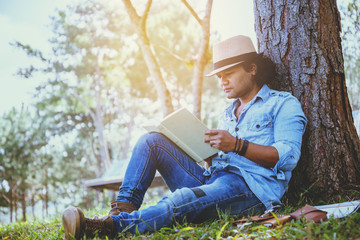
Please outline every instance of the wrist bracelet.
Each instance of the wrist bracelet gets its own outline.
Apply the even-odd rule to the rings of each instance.
[[[237,148],[235,151],[236,154],[239,154],[241,143],[241,138],[239,138],[239,140]]]
[[[238,154],[242,156],[244,156],[245,152],[246,153],[248,146],[249,142],[246,140],[245,139],[242,147],[239,153]]]
[[[236,141],[235,144],[233,152],[234,151],[235,153],[238,147],[239,140],[236,136]],[[239,145],[240,145],[240,144],[239,143]]]

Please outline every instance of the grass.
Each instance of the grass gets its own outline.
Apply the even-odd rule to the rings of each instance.
[[[165,227],[154,233],[131,235],[126,233],[122,233],[118,235],[117,239],[135,239],[133,240],[146,239],[212,239],[216,240],[221,239],[360,239],[360,212],[342,219],[330,219],[324,222],[318,224],[312,223],[306,223],[301,220],[293,220],[284,224],[274,228],[270,228],[257,224],[247,224],[240,226],[233,224],[234,219],[224,214],[217,220],[208,221],[201,224],[177,224],[171,227]],[[0,239],[23,240],[64,239],[64,233],[60,216],[42,221],[37,221],[19,222],[6,225],[0,225]],[[98,210],[84,212],[88,216],[100,215],[107,213]],[[284,213],[290,213],[285,211]]]

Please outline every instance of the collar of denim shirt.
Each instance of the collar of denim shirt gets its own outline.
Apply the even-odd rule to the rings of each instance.
[[[265,84],[262,87],[254,97],[248,104],[251,105],[258,100],[262,99],[265,103],[266,102],[270,95],[272,90]],[[233,110],[240,105],[240,101],[237,97],[232,103],[226,110],[226,113],[227,117],[231,117],[232,115]]]

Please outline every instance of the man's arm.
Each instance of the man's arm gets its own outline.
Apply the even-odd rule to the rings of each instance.
[[[279,159],[279,155],[277,149],[272,146],[266,146],[253,143],[249,142],[248,147],[244,155],[244,157],[261,165],[268,168],[271,168],[275,166]],[[211,145],[210,146],[225,152],[233,152],[235,147],[236,142],[236,138],[228,132],[224,130],[207,130],[204,134],[208,136],[203,140]],[[241,140],[240,150],[244,144],[244,140]]]

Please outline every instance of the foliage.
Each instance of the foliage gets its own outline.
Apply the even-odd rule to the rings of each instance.
[[[38,113],[33,113],[24,108],[19,111],[13,108],[8,114],[4,114],[3,118],[0,122],[0,193],[3,199],[7,201],[6,205],[12,210],[13,205],[16,201],[14,199],[24,200],[25,192],[30,184],[29,177],[32,173],[32,169],[39,163],[39,152],[43,146],[47,144],[48,137],[46,134],[46,119],[41,118]],[[12,213],[10,210],[10,218],[12,218]]]
[[[72,196],[81,189],[80,179],[91,177],[96,169],[91,163],[90,158],[85,160],[87,148],[85,142],[80,143],[81,138],[75,138],[79,146],[75,147],[76,145],[69,139],[60,145],[60,140],[56,138],[57,132],[56,128],[54,129],[57,120],[52,118],[45,118],[38,112],[34,113],[27,109],[22,109],[19,113],[16,109],[12,109],[8,114],[5,114],[0,122],[1,141],[0,160],[0,183],[1,181],[0,193],[7,202],[1,201],[2,205],[16,208],[19,201],[23,201],[23,205],[33,206],[39,201],[61,203],[61,198]],[[73,202],[80,204],[85,200],[72,197]],[[77,185],[73,185],[77,180]]]
[[[0,121],[1,141],[0,143],[1,147],[0,155],[1,159],[1,165],[3,172],[8,178],[5,178],[9,181],[15,181],[19,179],[24,179],[29,174],[28,170],[34,159],[34,153],[46,144],[48,139],[44,130],[44,123],[45,119],[39,118],[38,114],[34,114],[22,108],[20,112],[13,108],[9,113],[4,115],[2,121]]]
[[[151,86],[143,58],[136,43],[137,39],[124,11],[123,4],[109,1],[85,0],[80,3],[76,3],[63,10],[59,10],[56,15],[52,17],[52,24],[54,35],[50,41],[53,51],[47,55],[27,45],[18,42],[14,44],[22,49],[30,56],[40,59],[44,66],[19,69],[19,74],[25,77],[32,77],[34,72],[41,72],[49,75],[49,80],[38,87],[36,97],[36,107],[47,117],[59,120],[56,126],[59,134],[65,134],[75,128],[79,131],[85,133],[84,138],[91,138],[94,157],[103,161],[103,156],[108,150],[111,158],[121,157],[126,158],[131,149],[127,143],[131,140],[131,126],[136,125],[135,115],[139,118],[144,114],[146,118],[153,118],[157,108],[154,87]],[[176,106],[187,105],[192,101],[189,97],[192,87],[190,83],[194,59],[199,43],[198,31],[200,30],[185,7],[180,3],[167,4],[162,2],[155,2],[148,23],[148,30],[159,58],[160,63],[173,97]],[[212,100],[217,89],[217,84],[206,84],[205,92],[209,92]],[[122,133],[111,139],[109,135],[114,136],[112,129],[119,129]],[[211,103],[211,108],[207,112],[212,113],[215,105]],[[98,168],[102,170],[105,164],[100,164]],[[162,11],[166,7],[168,11]]]
[[[49,80],[38,86],[35,97],[36,107],[45,117],[57,120],[54,126],[59,135],[64,137],[71,132],[88,143],[88,151],[86,155],[91,159],[96,159],[95,163],[99,170],[96,175],[100,176],[109,164],[111,158],[125,158],[129,150],[128,144],[134,124],[134,116],[142,112],[142,108],[137,107],[145,102],[141,99],[137,101],[130,101],[134,97],[139,96],[139,89],[132,88],[128,76],[133,77],[133,72],[127,73],[125,69],[139,59],[141,55],[135,54],[136,50],[129,30],[129,26],[123,19],[124,12],[116,6],[93,0],[89,0],[73,4],[64,10],[60,10],[52,17],[53,37],[50,41],[53,50],[46,56],[40,51],[20,43],[14,44],[26,51],[28,55],[42,60],[42,66],[35,67],[31,66],[27,69],[23,69],[18,72],[25,77],[35,77],[31,74],[36,71],[49,75]],[[109,141],[106,134],[111,132],[112,128],[126,129],[125,134],[119,135]],[[136,77],[146,78],[146,72],[136,69]],[[151,87],[147,86],[142,90],[145,96],[149,96]]]
[[[360,239],[360,229],[358,224],[360,221],[360,212],[355,214],[341,219],[335,219],[331,218],[324,222],[317,224],[312,222],[308,223],[302,220],[293,220],[284,224],[274,228],[270,228],[257,224],[245,224],[241,226],[237,226],[233,223],[235,219],[226,215],[220,215],[220,218],[216,220],[210,220],[201,224],[189,224],[187,223],[179,224],[169,227],[165,227],[154,233],[149,233],[134,235],[120,233],[116,239],[211,239]],[[0,225],[0,238],[5,239],[63,239],[63,228],[61,224],[60,217],[49,219],[42,222],[36,221],[30,221],[23,223],[15,223],[8,225]],[[85,212],[86,216],[91,216],[105,214],[105,211],[97,210],[90,212]],[[284,214],[291,212],[285,209]]]
[[[23,43],[13,42],[14,46],[25,51],[28,56],[34,58],[33,65],[19,69],[18,74],[26,78],[35,78],[42,73],[49,78],[37,87],[34,97],[34,107],[30,110],[37,113],[29,117],[21,131],[41,137],[41,146],[25,151],[19,147],[19,154],[29,153],[29,157],[17,156],[17,160],[12,162],[8,158],[4,158],[4,147],[0,149],[1,164],[0,171],[3,179],[10,177],[18,180],[22,179],[21,189],[26,191],[26,205],[34,206],[38,201],[59,203],[66,199],[76,205],[85,206],[85,192],[81,190],[81,180],[101,175],[104,169],[101,160],[101,143],[103,139],[109,145],[102,148],[108,150],[110,159],[126,159],[131,150],[132,130],[146,119],[155,117],[159,112],[154,89],[150,83],[144,61],[136,41],[136,37],[121,3],[110,1],[85,0],[80,3],[74,3],[62,10],[58,10],[52,17],[53,36],[50,40],[52,50],[48,53]],[[191,83],[193,63],[199,44],[199,27],[184,6],[180,2],[169,4],[161,1],[153,4],[148,23],[148,29],[170,88],[175,99],[174,105],[178,106],[190,103]],[[207,123],[215,128],[218,109],[223,109],[222,104],[214,104],[214,98],[218,98],[220,93],[214,77],[209,84],[205,84],[204,102],[210,104],[205,113],[205,120],[216,119]],[[5,147],[14,142],[28,146],[39,143],[19,135],[8,137],[5,130],[0,133],[0,138]],[[9,113],[8,119],[16,122],[19,116]],[[1,192],[9,197],[10,192],[1,187]],[[8,162],[12,164],[13,170],[7,166]],[[16,151],[6,150],[7,155]],[[7,205],[1,197],[1,205]],[[3,129],[11,129],[4,125]]]
[[[32,66],[19,70],[19,74],[27,78],[35,77],[35,72],[48,74],[50,80],[38,86],[35,98],[36,102],[34,114],[25,111],[22,115],[17,112],[11,112],[1,121],[0,146],[0,166],[1,180],[21,180],[23,190],[35,197],[35,201],[46,200],[43,191],[46,186],[50,201],[58,202],[67,197],[75,205],[85,206],[83,195],[79,194],[81,179],[93,177],[102,173],[99,157],[100,142],[99,135],[103,132],[109,144],[108,148],[111,159],[126,159],[131,149],[129,144],[132,134],[131,129],[145,118],[153,117],[157,112],[156,94],[148,78],[148,72],[141,54],[134,31],[128,23],[126,14],[121,3],[107,1],[87,0],[77,4],[70,5],[66,10],[60,10],[52,17],[53,37],[50,41],[54,50],[46,54],[25,44],[17,42],[12,45],[22,49],[30,56],[39,60],[40,66]],[[180,2],[169,3],[164,1],[157,1],[153,4],[147,24],[148,32],[158,57],[176,106],[190,104],[192,70],[199,45],[199,34],[200,28]],[[354,110],[359,109],[360,65],[359,45],[351,43],[359,43],[359,9],[355,0],[351,0],[347,5],[340,9],[344,17],[342,22],[343,30],[342,34],[346,76],[350,100]],[[202,117],[208,126],[215,128],[217,124],[216,117],[228,103],[219,90],[215,78],[205,79],[203,101],[205,107]],[[194,226],[185,226],[182,230],[164,229],[164,236],[169,233],[175,238],[194,232]],[[216,238],[222,228],[224,234],[231,225],[223,221],[214,234],[203,236]],[[15,128],[9,128],[6,119],[19,123],[17,132],[10,133]],[[9,193],[2,187],[0,191],[9,198]],[[101,132],[97,130],[101,124],[104,128]],[[18,154],[15,158],[6,154]],[[1,201],[0,205],[6,205],[5,201]],[[32,142],[32,133],[36,138]],[[27,120],[20,120],[26,115]],[[207,229],[201,231],[213,231]]]

